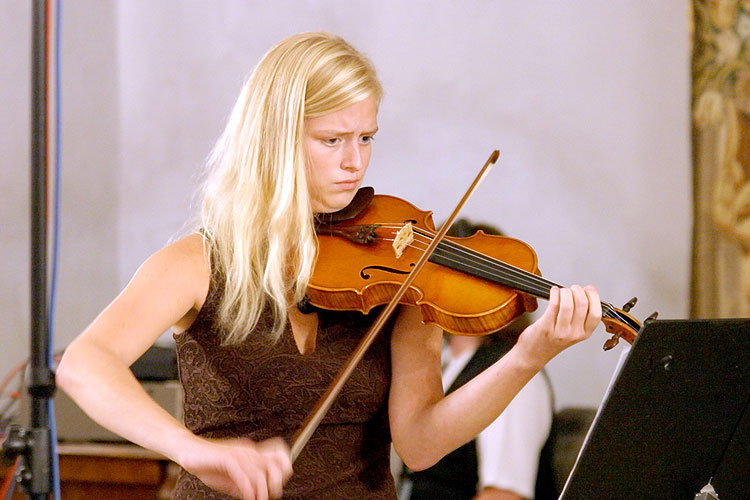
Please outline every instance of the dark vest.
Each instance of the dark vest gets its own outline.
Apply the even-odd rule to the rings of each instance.
[[[280,435],[290,443],[292,437],[377,317],[378,310],[366,316],[358,312],[320,311],[315,350],[305,356],[299,353],[289,324],[276,343],[267,336],[274,318],[268,308],[255,330],[241,343],[223,346],[220,341],[222,331],[217,310],[223,283],[219,277],[213,277],[206,301],[191,327],[175,337],[180,377],[184,388],[184,423],[193,433],[208,438],[229,438],[244,437],[259,441]],[[387,404],[391,378],[390,335],[393,317],[364,356],[294,464],[294,473],[284,487],[284,500],[395,500],[396,494],[389,465],[390,439]],[[213,491],[191,474],[181,470],[172,497],[176,500],[229,500],[234,497]]]

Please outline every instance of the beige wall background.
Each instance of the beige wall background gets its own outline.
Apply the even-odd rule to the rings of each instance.
[[[462,214],[473,220],[493,223],[536,249],[544,276],[563,284],[596,283],[604,300],[619,306],[635,295],[640,300],[633,312],[640,320],[657,310],[663,318],[687,318],[692,217],[689,130],[689,42],[687,5],[682,1],[632,1],[440,2],[413,0],[401,2],[321,1],[76,0],[62,4],[62,111],[63,115],[62,240],[55,348],[62,349],[122,288],[140,263],[178,231],[191,212],[196,178],[204,159],[221,130],[245,76],[271,44],[296,31],[323,29],[340,34],[373,59],[387,91],[379,115],[380,128],[367,181],[379,192],[401,196],[445,219],[492,150],[501,149],[500,161]],[[3,320],[0,365],[4,372],[28,354],[28,223],[30,9],[26,2],[0,2],[2,56],[0,94],[3,105],[0,138],[3,195],[0,199],[0,306]],[[592,339],[565,352],[549,365],[558,407],[599,404],[618,357],[618,351],[603,353],[604,330],[601,326]]]

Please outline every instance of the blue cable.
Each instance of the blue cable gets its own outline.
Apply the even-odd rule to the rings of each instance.
[[[60,8],[58,0],[58,7],[55,11],[55,48],[54,52],[55,62],[54,88],[55,114],[55,135],[54,139],[55,149],[54,165],[55,179],[53,190],[54,203],[52,212],[53,218],[53,230],[52,263],[49,311],[49,339],[48,362],[51,366],[54,362],[53,340],[54,328],[55,299],[57,292],[58,258],[59,252],[60,200],[61,146],[60,90]]]
[[[57,290],[57,283],[59,252],[60,216],[60,188],[61,166],[61,112],[60,69],[61,65],[60,44],[60,35],[62,0],[57,0],[55,11],[55,41],[54,45],[55,69],[54,82],[55,118],[55,156],[54,161],[55,179],[53,191],[54,195],[53,222],[53,240],[51,286],[49,306],[49,322],[48,366],[54,366],[54,319]],[[57,449],[57,438],[54,399],[48,398],[48,406],[52,468],[51,472],[52,478],[53,496],[55,500],[60,500],[61,494],[59,472],[59,461]]]

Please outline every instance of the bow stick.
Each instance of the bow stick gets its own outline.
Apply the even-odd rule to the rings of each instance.
[[[378,316],[358,345],[355,350],[329,387],[292,438],[292,444],[290,452],[292,462],[294,462],[330,408],[336,398],[360,361],[394,311],[399,302],[435,249],[453,223],[461,209],[487,175],[499,156],[499,151],[495,149],[449,217],[444,223],[391,300]]]

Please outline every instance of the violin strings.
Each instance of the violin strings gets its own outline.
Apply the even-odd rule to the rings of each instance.
[[[502,262],[457,244],[444,240],[437,248],[442,251],[439,255],[450,261],[463,264],[472,269],[486,273],[509,282],[509,286],[518,284],[527,288],[534,288],[534,285],[544,285],[543,281],[538,276]],[[543,299],[551,287],[556,285],[547,281],[546,286],[541,286],[529,291],[540,295]],[[422,238],[419,242],[426,245],[425,238],[428,242],[433,236],[416,227],[415,234]],[[414,245],[409,245],[419,250],[425,249]],[[534,278],[523,281],[530,276]]]
[[[481,253],[452,241],[446,240],[440,244],[445,243],[445,247],[455,251],[457,262],[470,263],[477,269],[483,269],[483,266],[477,264],[485,264],[489,270],[501,270],[497,275],[506,278],[510,276],[515,276],[516,281],[510,285],[516,284],[527,285],[532,293],[536,294],[539,298],[549,299],[549,292],[552,286],[562,287],[562,286],[532,273],[487,256]],[[629,324],[628,318],[623,317],[610,303],[601,302],[604,313],[613,318]],[[466,254],[466,261],[460,259],[462,253]],[[420,234],[421,236],[430,238],[430,234]],[[540,289],[543,293],[538,293]],[[502,272],[507,270],[509,273]],[[439,244],[438,249],[441,248]]]
[[[488,256],[459,244],[448,240],[443,240],[434,252],[444,259],[461,264],[475,270],[492,276],[499,280],[505,281],[509,286],[522,288],[532,294],[545,299],[549,300],[549,292],[552,286],[562,287],[537,275]],[[622,315],[609,303],[601,302],[604,315],[625,323],[637,330],[637,325],[633,325],[628,318]],[[418,250],[424,251],[428,243],[434,236],[422,229],[415,227],[414,232],[420,239],[415,238],[424,248],[411,244],[409,246]],[[402,225],[382,225],[393,229],[399,229]]]
[[[552,286],[560,286],[531,273],[450,241],[444,240],[438,246],[435,252],[436,255],[452,262],[459,263],[475,271],[490,275],[500,281],[504,281],[506,285],[517,287],[545,299],[549,299],[549,291]],[[434,237],[420,228],[414,228],[415,236],[421,237],[414,240],[425,245]],[[409,245],[419,250],[425,249],[414,245]]]
[[[549,300],[549,292],[552,286],[562,288],[562,286],[537,275],[490,257],[452,241],[446,240],[438,246],[438,250],[444,242],[445,248],[455,251],[451,254],[456,256],[454,261],[470,265],[477,269],[494,272],[498,276],[510,280],[512,286],[517,284],[526,285],[531,292],[541,298]],[[622,321],[627,322],[615,309],[610,303],[602,302],[603,309],[611,316]],[[422,230],[421,236],[429,238],[432,237]],[[465,260],[461,258],[462,253],[466,255]],[[515,281],[509,277],[515,277]]]

